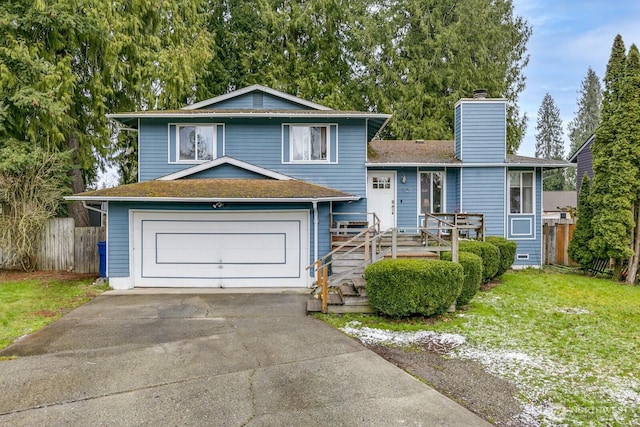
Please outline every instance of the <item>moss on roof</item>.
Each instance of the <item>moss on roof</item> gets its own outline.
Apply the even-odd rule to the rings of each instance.
[[[418,142],[414,140],[374,140],[369,143],[368,152],[368,161],[371,163],[433,163],[459,163],[459,160],[455,158],[454,141],[443,141],[437,140]]]
[[[115,198],[172,198],[225,199],[266,199],[279,198],[302,199],[354,197],[348,193],[298,180],[244,179],[180,179],[169,181],[153,180],[111,188],[85,192],[74,196],[96,198],[105,197],[110,199]]]

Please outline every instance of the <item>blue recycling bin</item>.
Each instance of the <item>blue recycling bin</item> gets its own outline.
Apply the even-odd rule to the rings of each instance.
[[[97,243],[98,248],[99,260],[99,276],[102,277],[106,277],[106,241],[102,241]]]

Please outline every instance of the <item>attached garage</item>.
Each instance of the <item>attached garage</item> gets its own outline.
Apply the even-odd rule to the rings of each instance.
[[[309,273],[306,269],[309,258],[309,211],[230,211],[218,212],[152,211],[131,211],[132,236],[131,243],[132,275],[135,287],[308,287],[310,280]]]
[[[219,159],[159,179],[86,192],[66,199],[100,204],[107,219],[107,238],[106,275],[111,288],[122,290],[137,287],[182,287],[197,288],[310,287],[313,282],[313,269],[307,269],[308,265],[329,250],[330,202],[354,202],[360,198],[340,191],[298,180],[228,158]],[[229,175],[231,166],[257,174],[262,174],[265,178],[189,178],[190,174],[223,167],[222,172]]]

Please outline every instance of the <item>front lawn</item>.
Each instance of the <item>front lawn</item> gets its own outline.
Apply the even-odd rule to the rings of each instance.
[[[474,360],[482,364],[487,371],[507,380],[517,386],[524,411],[519,420],[527,425],[640,425],[640,288],[579,275],[529,270],[505,274],[495,288],[478,293],[468,309],[434,319],[414,319],[394,320],[373,316],[326,316],[327,321],[355,336],[376,336],[369,328],[404,332],[395,335],[407,338],[406,332],[432,331],[442,335],[435,341],[451,349],[446,356]],[[426,336],[424,332],[412,336]]]
[[[34,274],[30,279],[28,274],[17,280],[10,277],[5,279],[0,274],[0,349],[9,345],[16,339],[22,336],[33,332],[49,324],[71,310],[85,303],[106,290],[108,286],[93,286],[94,278],[83,278],[61,279],[51,275],[42,275]]]

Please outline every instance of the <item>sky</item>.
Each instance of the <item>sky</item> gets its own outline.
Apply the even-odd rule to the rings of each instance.
[[[514,0],[515,14],[523,17],[532,28],[533,33],[527,45],[529,56],[529,65],[523,70],[526,77],[526,89],[519,95],[518,102],[521,112],[526,112],[528,119],[527,132],[517,154],[534,157],[537,114],[543,98],[547,92],[552,96],[560,111],[563,127],[565,143],[565,155],[568,154],[569,144],[567,126],[576,114],[580,87],[590,65],[601,80],[604,76],[614,38],[618,34],[622,35],[627,50],[634,43],[640,47],[640,0]]]

